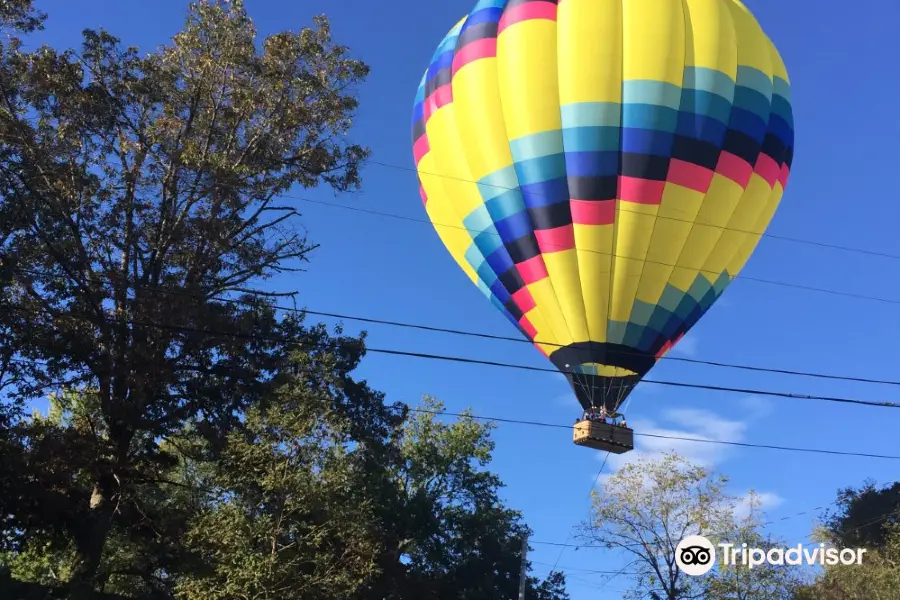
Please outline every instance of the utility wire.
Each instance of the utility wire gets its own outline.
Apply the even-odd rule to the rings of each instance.
[[[895,305],[900,305],[900,299],[887,298],[832,289],[749,276],[738,274],[731,279],[748,281],[770,285],[818,293]],[[424,224],[431,226],[465,231],[473,235],[489,234],[498,236],[501,234],[490,231],[480,231],[452,224],[438,223],[428,220],[346,205],[333,203],[294,195],[282,194],[285,198],[379,216]],[[597,250],[587,249],[578,250],[587,253],[631,260],[637,260],[646,264],[691,270],[719,277],[721,273],[699,268],[688,267],[652,260],[635,258]],[[548,243],[544,247],[552,248],[561,246]],[[900,258],[894,255],[884,255],[890,258]],[[882,254],[860,251],[864,253],[880,255]]]
[[[590,574],[606,575],[627,574],[635,574],[633,573],[621,573],[620,571],[606,570],[598,570],[574,567],[563,566],[559,568],[564,571],[575,571]],[[551,566],[551,564],[539,561],[531,561],[536,564],[547,566]],[[556,569],[555,565],[551,571],[551,573]]]
[[[900,456],[818,449],[756,444],[741,442],[644,433],[635,433],[635,436],[691,442],[785,451],[885,459],[900,460]],[[223,332],[206,330],[198,328],[130,320],[128,324],[139,327],[143,326],[168,330],[206,335],[214,335],[261,341],[269,341],[293,344],[302,348],[304,343],[273,336],[262,336],[237,332]],[[520,365],[508,365],[455,357],[406,352],[390,349],[366,348],[366,351],[386,353],[396,355],[424,357],[461,362],[474,362],[480,364],[497,364],[503,366],[514,366],[518,368],[557,373],[553,370],[533,368]],[[558,424],[494,417],[473,417],[474,418],[492,421],[569,430],[571,426]],[[74,313],[64,313],[60,315],[89,322],[96,322],[96,318]],[[895,404],[877,403],[848,399],[840,399],[844,402],[864,403],[869,405],[899,407]],[[412,409],[417,412],[428,412],[450,416],[463,417],[468,415],[419,409]],[[659,382],[666,384],[674,384],[684,387],[696,387],[707,389],[711,387],[694,384],[671,382]],[[735,388],[726,388],[733,392],[762,394],[761,390],[739,390]],[[0,309],[34,313],[17,307],[0,306]],[[823,397],[806,396],[807,399],[828,400]],[[765,392],[774,395],[782,395],[788,397],[797,397],[775,392]]]
[[[593,494],[594,489],[601,476],[611,454],[611,452],[607,451],[606,455],[588,493],[588,500],[590,500]],[[566,548],[565,547],[561,547],[557,557],[556,562],[553,566],[552,573],[556,570],[557,566],[561,559]],[[572,536],[571,531],[566,539],[567,543]]]
[[[726,231],[767,238],[793,243],[870,256],[900,260],[900,255],[863,248],[774,234],[767,231],[757,232],[709,223],[698,222],[694,219],[684,219],[668,215],[656,215],[655,218],[694,225],[700,225]],[[369,164],[419,175],[425,175],[477,185],[480,188],[491,188],[504,191],[520,191],[521,187],[511,187],[477,181],[446,174],[422,171],[414,167],[369,159]],[[492,233],[485,231],[472,230],[449,224],[436,224],[429,220],[335,204],[300,196],[283,193],[280,197],[363,212],[371,214],[415,222],[419,222],[435,226],[462,229],[475,234]],[[244,186],[233,183],[216,181],[213,187],[241,190]],[[737,276],[739,278],[777,285],[796,287],[789,283]],[[617,206],[617,213],[645,214],[621,206]],[[547,194],[537,191],[530,191],[528,195],[546,197]],[[610,254],[596,251],[582,250],[603,255],[616,256]],[[659,264],[663,266],[677,266],[647,261],[643,261],[652,264]],[[23,181],[41,178],[36,177],[19,178]],[[120,166],[113,161],[108,159],[107,164]],[[549,243],[547,247],[559,247]],[[32,124],[32,120],[23,118]],[[690,269],[704,272],[702,269]],[[815,291],[832,292],[816,289]],[[878,298],[867,297],[874,300]]]
[[[463,230],[471,234],[473,238],[478,235],[488,234],[500,237],[498,232],[485,230],[480,231],[453,224],[437,223],[429,220],[328,202],[292,194],[282,193],[279,197],[337,208],[428,225],[435,227]],[[830,295],[870,301],[900,306],[900,299],[887,298],[832,289],[736,274],[731,280],[737,279],[770,285]],[[699,223],[669,216],[659,215],[655,218],[679,221],[713,227],[718,229],[763,237],[769,237],[799,243],[900,260],[900,255],[891,254],[856,248],[763,233],[758,233],[705,223]],[[718,279],[721,273],[705,269],[619,255],[614,253],[582,248],[581,252],[630,260],[639,260],[644,263],[674,268],[686,269],[708,274]],[[413,171],[414,169],[386,163],[372,162],[376,164]],[[233,184],[215,183],[220,188],[234,188],[239,187]],[[547,248],[564,248],[558,244],[546,243]],[[617,206],[617,212],[635,212],[622,208]]]
[[[887,455],[840,451],[824,449],[757,444],[724,440],[642,433],[635,432],[633,436],[670,440],[750,448],[782,451],[873,458],[892,460],[900,460],[900,455]],[[409,409],[414,412],[426,413],[494,422],[551,428],[565,429],[571,431],[572,426],[559,424],[495,417],[482,416],[467,414],[437,411],[432,411],[425,409]]]
[[[843,499],[838,499],[818,507],[812,508],[779,518],[757,524],[757,527],[762,528],[803,516],[809,516],[813,513],[841,503]],[[532,543],[548,546],[557,547],[561,546],[566,547],[593,549],[609,549],[605,545],[589,544],[575,544],[532,540]],[[900,508],[877,518],[852,528],[842,531],[844,535],[878,523],[886,520],[894,516],[900,515]],[[811,533],[801,539],[810,540],[815,536],[815,533]],[[720,532],[717,536],[726,535],[732,532]],[[631,547],[641,547],[640,543],[634,545],[625,545]],[[886,482],[883,486],[891,485],[896,482]],[[652,546],[660,544],[656,542],[647,543]]]
[[[271,308],[285,312],[345,320],[380,325],[498,341],[505,341],[532,345],[536,343],[550,347],[565,347],[565,345],[552,342],[535,342],[526,338],[507,336],[393,320],[322,311],[272,304]],[[900,380],[894,380],[786,369],[673,356],[665,355],[658,359],[722,368],[832,380],[895,386],[900,386]],[[239,305],[253,305],[251,301],[238,298],[229,298],[154,286],[128,285],[128,289],[141,290],[168,295],[181,296]],[[47,277],[65,279],[63,275],[13,267],[12,270],[38,277]],[[269,296],[261,291],[258,295]],[[253,296],[254,292],[243,292]]]
[[[770,390],[764,390],[661,380],[643,379],[642,383],[652,384],[683,388],[793,399],[821,401],[886,408],[900,408],[900,403],[853,398],[800,394]],[[525,371],[558,374],[582,375],[576,372],[493,361],[481,360],[463,357],[366,346],[364,351],[380,354],[497,367],[507,368]],[[109,326],[124,323],[136,327],[145,327],[211,336],[230,337],[255,341],[266,341],[291,344],[302,348],[304,344],[295,340],[270,336],[263,336],[233,331],[224,331],[135,320],[105,321]],[[94,316],[65,311],[56,313],[55,316],[72,318],[96,324],[98,319]],[[0,305],[0,310],[24,311],[34,315],[40,314],[26,308]]]
[[[655,218],[707,226],[723,230],[776,239],[793,243],[816,246],[835,250],[893,259],[900,259],[900,255],[835,244],[779,235],[766,232],[760,233],[707,223],[699,223],[694,220],[682,219],[670,216],[659,215]],[[427,175],[449,180],[475,184],[480,188],[492,188],[505,191],[516,191],[522,189],[518,187],[510,187],[476,181],[469,179],[444,174],[422,171],[412,167],[373,160],[369,163],[383,167],[401,170],[413,173],[417,175]],[[644,214],[637,211],[633,211],[623,208],[618,208],[619,212],[631,212],[637,214]],[[539,196],[548,196],[537,191],[530,191],[528,195]]]

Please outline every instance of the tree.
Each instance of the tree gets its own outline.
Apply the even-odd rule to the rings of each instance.
[[[384,548],[380,565],[382,575],[366,592],[363,598],[397,600],[412,598],[451,598],[465,600],[488,598],[511,598],[517,595],[521,563],[521,539],[529,533],[519,513],[504,506],[499,496],[502,484],[497,476],[484,468],[490,462],[494,444],[490,436],[493,425],[480,423],[466,413],[456,422],[450,425],[437,420],[444,405],[427,396],[422,406],[410,415],[397,440],[400,449],[398,462],[388,470],[383,496],[378,518],[384,525]],[[567,600],[564,575],[558,574],[542,582],[532,577],[527,582],[529,595],[540,600]]]
[[[348,427],[330,407],[320,388],[307,386],[300,381],[280,393],[265,413],[250,410],[245,430],[231,434],[217,473],[204,484],[215,492],[190,529],[186,544],[202,556],[207,568],[182,578],[178,585],[179,598],[211,600],[239,597],[369,600],[421,598],[475,599],[515,597],[519,579],[521,535],[528,534],[519,514],[503,506],[498,496],[499,478],[482,468],[490,462],[492,427],[465,416],[450,425],[436,419],[443,406],[428,396],[391,438],[391,448],[374,465],[347,436]],[[528,596],[537,600],[568,600],[562,573],[543,580],[528,578]]]
[[[296,270],[314,246],[291,226],[297,211],[276,199],[293,185],[328,184],[338,190],[355,189],[367,150],[345,140],[357,103],[352,90],[367,74],[367,67],[332,42],[328,20],[319,16],[312,28],[270,36],[258,51],[255,31],[240,0],[192,3],[185,26],[169,46],[143,57],[105,31],[86,31],[80,52],[42,48],[27,52],[17,37],[41,25],[29,1],[3,2],[0,24],[10,36],[0,52],[0,380],[7,380],[5,411],[15,421],[17,405],[42,395],[49,386],[87,393],[97,405],[94,437],[72,430],[47,429],[43,444],[79,444],[81,479],[49,487],[31,503],[21,489],[3,497],[0,514],[12,514],[7,530],[58,534],[74,544],[70,580],[75,596],[100,587],[100,565],[117,520],[130,518],[120,510],[148,491],[139,490],[174,460],[159,444],[192,423],[216,453],[239,421],[241,410],[271,394],[292,347],[316,345],[315,334],[279,319],[256,284],[275,273]],[[142,528],[136,509],[134,522],[122,528],[129,535]],[[33,453],[11,461],[39,460]],[[47,517],[50,505],[60,517]],[[375,410],[371,419],[388,418]]]
[[[783,600],[792,598],[803,582],[802,573],[796,565],[772,565],[767,562],[750,568],[741,564],[726,564],[722,556],[717,556],[717,567],[708,579],[705,599],[710,600]],[[733,543],[747,543],[749,548],[760,549],[768,553],[771,549],[784,549],[786,544],[781,540],[761,532],[762,522],[761,499],[757,493],[751,490],[743,500],[748,513],[736,522],[734,528],[726,536]]]
[[[328,21],[320,16],[309,29],[270,36],[258,50],[255,31],[240,0],[205,0],[191,5],[184,28],[167,47],[143,57],[105,31],[85,31],[81,51],[26,50],[20,39],[42,25],[29,0],[0,2],[0,115],[0,447],[0,582],[64,597],[217,598],[345,598],[349,600],[404,600],[416,596],[475,599],[513,596],[518,582],[521,538],[527,531],[519,515],[499,501],[500,480],[486,469],[493,448],[488,429],[469,418],[448,426],[426,412],[411,417],[352,375],[365,353],[364,336],[351,337],[279,312],[259,283],[277,274],[299,270],[314,245],[293,228],[297,211],[277,199],[293,185],[356,189],[367,149],[346,140],[356,103],[353,92],[368,68],[331,40]],[[566,600],[564,576],[556,574],[544,581],[529,577],[529,589],[538,600]],[[28,418],[22,406],[56,389],[49,414]]]
[[[360,439],[352,435],[355,427],[334,391],[337,381],[321,381],[320,365],[309,365],[305,355],[297,355],[298,375],[277,391],[266,405],[252,407],[246,412],[245,427],[231,432],[213,472],[201,481],[182,481],[187,485],[197,487],[204,498],[203,507],[191,520],[185,541],[187,548],[198,556],[205,568],[184,574],[175,586],[178,597],[185,600],[247,598],[349,599],[378,575],[377,559],[384,551],[384,533],[377,520],[379,496],[370,493],[379,478],[373,466],[391,461],[391,452],[381,452],[376,462],[365,446],[380,441]],[[360,407],[380,401],[376,393],[365,390],[371,401],[360,402],[362,394],[355,395]]]
[[[900,588],[900,561],[900,483],[879,487],[869,479],[859,488],[848,487],[838,491],[837,510],[825,512],[822,525],[813,532],[820,541],[837,548],[865,548],[866,552],[861,565],[829,565],[813,584],[803,587],[796,595],[794,600],[857,600],[868,599],[877,600],[894,598]]]
[[[862,563],[858,565],[841,565],[827,566],[824,572],[814,583],[799,590],[792,600],[894,600],[900,589],[900,527],[893,525],[885,533],[881,549],[870,550],[865,554]]]
[[[690,535],[703,534],[714,543],[732,530],[734,501],[725,494],[726,477],[709,473],[705,468],[692,464],[674,452],[655,460],[644,458],[627,464],[603,483],[601,489],[592,493],[592,514],[580,537],[593,544],[623,551],[630,561],[621,571],[633,573],[634,586],[630,596],[636,598],[657,597],[663,600],[683,600],[706,597],[702,579],[685,576],[678,567],[675,558],[676,547],[681,540]]]
[[[563,572],[551,572],[545,580],[539,581],[535,578],[530,577],[527,583],[529,587],[526,593],[528,598],[536,600],[569,600],[570,597],[566,589],[566,581]]]
[[[41,28],[46,15],[34,9],[32,0],[5,0],[0,6],[0,30],[8,30],[22,32],[31,32]]]
[[[873,480],[865,482],[859,489],[849,487],[839,491],[837,500],[838,510],[826,513],[824,523],[827,538],[838,547],[862,547],[876,549],[884,548],[888,540],[888,535],[894,526],[900,524],[900,482],[878,488]]]
[[[191,422],[159,445],[158,452],[167,458],[158,462],[156,472],[144,467],[133,479],[131,493],[119,504],[98,569],[97,589],[147,598],[172,598],[180,587],[216,565],[198,544],[189,544],[192,529],[209,524],[203,519],[218,498],[233,498],[242,491],[239,480],[226,478],[237,440],[280,439],[280,444],[297,443],[285,431],[263,432],[256,438],[249,438],[262,414],[287,410],[284,395],[303,386],[311,391],[295,398],[292,412],[282,418],[313,414],[321,422],[333,423],[345,439],[352,439],[359,447],[353,457],[373,472],[369,464],[382,464],[388,459],[390,434],[402,421],[402,411],[384,405],[383,396],[349,377],[362,358],[361,340],[330,335],[320,326],[306,329],[305,339],[316,342],[316,348],[294,353],[291,364],[276,379],[283,382],[273,394],[245,410],[244,427],[232,431],[221,452],[210,452],[211,442]],[[31,481],[13,504],[25,528],[5,561],[16,578],[50,585],[64,582],[78,551],[73,539],[75,526],[68,521],[79,516],[73,500],[90,493],[92,457],[107,440],[96,395],[82,392],[53,399],[51,413],[22,424],[16,429],[31,440],[23,449],[19,478]],[[299,479],[307,475],[303,469],[323,466],[299,463],[288,476]],[[235,475],[253,478],[256,471],[244,470]],[[322,498],[305,498],[312,508]],[[336,467],[325,473],[339,478]]]

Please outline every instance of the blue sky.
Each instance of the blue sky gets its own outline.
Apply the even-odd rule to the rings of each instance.
[[[900,244],[894,237],[900,217],[893,139],[900,137],[900,121],[891,117],[900,84],[888,75],[900,50],[895,28],[900,6],[887,0],[815,3],[745,0],[782,53],[792,79],[797,149],[788,188],[769,233],[899,255]],[[429,225],[295,200],[314,241],[321,244],[307,272],[277,281],[278,288],[299,290],[301,303],[311,309],[513,336],[517,333],[455,266]],[[339,197],[326,190],[293,192],[317,201],[425,219],[414,172],[410,142],[410,117],[416,87],[437,43],[475,0],[369,2],[364,0],[246,1],[261,34],[303,27],[314,13],[328,12],[336,38],[372,66],[353,137],[374,149],[374,160],[396,166],[371,165],[365,169],[363,192]],[[738,279],[677,349],[676,354],[707,360],[900,380],[896,334],[900,306]],[[898,454],[899,411],[801,400],[773,399],[641,384],[628,407],[629,423],[639,432],[708,437],[763,444]],[[454,411],[471,406],[477,414],[570,424],[579,408],[562,376],[371,354],[359,373],[392,399],[415,403],[423,393],[435,395]],[[604,456],[575,446],[566,430],[501,424],[492,468],[504,478],[507,503],[523,511],[537,542],[565,542],[573,526],[587,515],[588,493]],[[832,502],[837,488],[871,478],[887,482],[894,466],[886,460],[791,453],[677,442],[676,450],[729,474],[734,494],[753,488],[766,495],[768,517],[776,520]],[[898,260],[765,238],[741,275],[899,300]],[[164,43],[181,28],[187,1],[123,2],[116,0],[37,0],[51,18],[41,38],[57,47],[78,45],[81,29],[101,26],[145,51]],[[813,394],[899,400],[899,388],[737,371],[662,360],[650,378]],[[532,346],[370,326],[370,345],[546,367],[550,366]],[[568,572],[573,600],[619,598],[627,583],[618,579],[599,590],[604,578],[586,571],[617,568],[620,557],[597,550],[568,548],[558,563]],[[794,545],[810,532],[811,516],[795,516],[769,528]],[[534,543],[535,574],[545,575],[559,556],[559,547]],[[638,450],[651,453],[673,447],[671,442],[641,438]]]

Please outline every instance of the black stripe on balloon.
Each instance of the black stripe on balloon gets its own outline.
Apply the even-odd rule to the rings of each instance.
[[[541,230],[552,229],[572,224],[572,219],[569,201],[567,200],[562,202],[536,207],[532,207],[527,209],[534,230]]]
[[[613,200],[617,198],[618,188],[618,176],[594,177],[575,177],[571,176],[567,178],[568,187],[571,198],[581,200]]]
[[[620,155],[620,174],[624,176],[659,181],[666,181],[668,176],[670,158],[656,155],[622,152]]]
[[[424,119],[418,119],[413,125],[413,144],[422,136],[426,134],[426,127]]]
[[[524,281],[516,268],[512,267],[505,272],[499,275],[497,278],[511,296],[526,286],[525,285]]]
[[[449,85],[452,80],[452,70],[450,66],[440,69],[431,79],[426,82],[425,91],[425,98],[427,98],[433,94],[437,89],[445,85]]]
[[[786,153],[786,145],[774,134],[768,133],[763,141],[761,148],[761,152],[767,155],[775,160],[777,164],[782,165],[784,161],[784,157]]]
[[[674,141],[672,151],[672,158],[703,167],[710,170],[715,170],[717,166],[720,154],[720,147],[714,144],[701,140],[681,135],[676,135]]]
[[[457,52],[466,45],[479,40],[496,38],[498,34],[498,22],[483,22],[471,26],[461,33],[458,38],[456,48]]]
[[[541,254],[537,241],[533,233],[529,233],[519,238],[503,244],[514,264],[519,264],[531,259]]]
[[[506,309],[515,320],[518,321],[524,316],[524,313],[514,300],[511,298],[503,305]]]
[[[732,154],[742,159],[751,165],[755,165],[759,156],[761,145],[759,142],[747,135],[729,128],[726,133],[725,138],[721,150]]]

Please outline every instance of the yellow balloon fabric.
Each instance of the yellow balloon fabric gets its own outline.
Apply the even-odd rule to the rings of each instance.
[[[413,150],[426,211],[443,243],[465,273],[491,301],[559,370],[568,373],[581,405],[616,408],[642,376],[700,319],[744,266],[776,210],[786,185],[793,156],[794,130],[788,74],[778,52],[746,7],[737,0],[482,0],[442,39],[419,86],[413,117]]]

